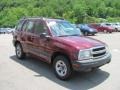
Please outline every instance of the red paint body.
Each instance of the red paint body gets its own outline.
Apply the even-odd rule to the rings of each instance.
[[[48,25],[47,21],[48,19],[45,19],[38,18],[34,19],[26,19],[28,20],[24,19],[23,21],[20,21],[22,25],[21,26],[20,28],[16,28],[16,30],[13,35],[13,42],[15,46],[17,42],[21,43],[22,46],[25,53],[29,53],[37,56],[42,60],[46,62],[51,63],[53,61],[53,57],[57,54],[61,54],[66,55],[69,59],[71,63],[76,61],[78,60],[78,56],[77,56],[79,51],[84,49],[88,49],[94,47],[100,46],[104,46],[106,45],[102,42],[98,40],[93,39],[88,37],[80,36],[74,36],[60,37],[54,36],[52,35],[50,27]],[[30,20],[38,20],[43,23],[44,26],[46,26],[46,31],[49,37],[48,38],[44,38],[40,37],[40,34],[36,34],[34,32],[33,34],[34,30],[33,28],[33,32],[28,32],[22,28],[24,27],[24,24],[28,21]],[[50,19],[52,21],[56,21],[59,19]],[[75,65],[74,63],[73,66]]]

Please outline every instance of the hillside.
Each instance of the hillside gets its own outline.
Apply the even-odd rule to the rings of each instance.
[[[100,22],[107,21],[112,22],[116,22],[120,21],[120,0],[1,0],[0,3],[0,27],[14,26],[18,20],[22,17],[27,16],[36,16],[51,17],[55,18],[62,17],[72,22],[77,23],[87,23]]]

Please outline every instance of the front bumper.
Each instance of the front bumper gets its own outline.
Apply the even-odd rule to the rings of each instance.
[[[95,34],[99,32],[95,31],[90,31],[87,33],[91,34]]]
[[[111,60],[111,54],[109,53],[104,56],[99,58],[97,58],[92,59],[86,60],[79,61],[81,60],[73,62],[72,65],[74,70],[77,71],[83,71],[94,68],[102,66],[110,62]]]

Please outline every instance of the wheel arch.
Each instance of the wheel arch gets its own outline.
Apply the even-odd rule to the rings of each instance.
[[[57,56],[62,55],[60,56],[65,56],[68,60],[71,65],[71,60],[68,54],[61,52],[54,52],[51,57],[51,63],[52,65],[54,60]]]
[[[20,41],[19,42],[18,40],[14,42],[14,45],[15,47],[18,43],[21,44]]]

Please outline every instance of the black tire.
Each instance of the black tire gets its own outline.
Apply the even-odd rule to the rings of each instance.
[[[112,31],[108,32],[111,33],[112,33]]]
[[[23,49],[20,43],[17,43],[15,46],[15,50],[17,58],[20,59],[24,59],[26,55],[25,54],[23,51]],[[19,52],[18,50],[19,48]]]
[[[103,30],[104,34],[105,33],[109,32],[107,30]]]
[[[93,33],[92,36],[95,36],[95,33]]]
[[[88,32],[84,32],[84,35],[87,36],[88,34]]]
[[[115,28],[115,31],[118,32],[118,30],[119,29]]]
[[[54,59],[53,64],[53,69],[56,76],[58,78],[62,80],[68,80],[71,76],[73,72],[73,69],[72,71],[71,65],[68,59],[64,56],[60,55],[61,56],[58,56]],[[65,71],[60,69],[60,68],[64,69],[65,67],[63,66],[62,67],[58,64],[60,63],[61,65],[63,62],[65,63],[63,65],[64,65],[65,64],[66,68],[66,73]],[[65,75],[63,75],[59,74],[63,72],[64,72],[63,74]],[[60,70],[57,69],[58,67],[59,69]],[[61,62],[62,62],[62,63],[61,63]]]
[[[96,68],[92,68],[91,71],[91,72],[95,72],[99,70],[99,67],[94,67]]]

